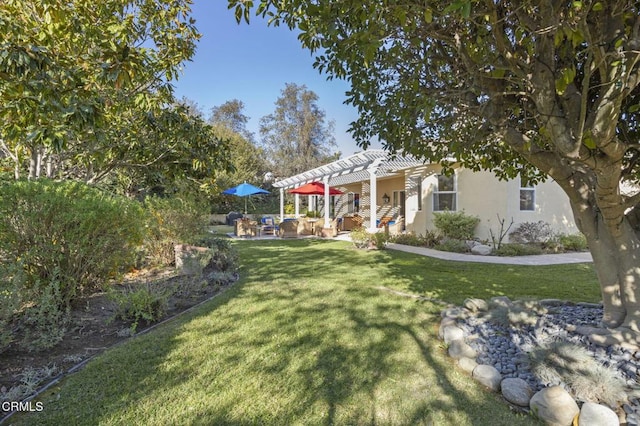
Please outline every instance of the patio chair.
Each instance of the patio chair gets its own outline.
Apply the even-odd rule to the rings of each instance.
[[[338,218],[332,220],[329,228],[324,227],[325,222],[324,218],[320,218],[315,224],[314,231],[314,235],[324,237],[336,237],[338,234]]]
[[[274,217],[263,217],[261,220],[261,229],[263,234],[265,234],[276,235],[277,227],[273,218]]]
[[[318,221],[318,219],[310,218],[303,218],[300,220],[298,220],[298,229],[297,231],[298,235],[313,235],[314,225],[316,225]]]
[[[299,225],[297,220],[285,220],[278,225],[278,236],[282,238],[297,238],[298,234],[298,225]]]
[[[350,231],[358,227],[362,226],[364,219],[356,214],[351,216],[343,216],[341,223],[341,231]]]
[[[240,219],[236,219],[235,225],[235,235],[239,237],[252,237],[257,235],[257,222],[246,218],[242,218]]]
[[[392,221],[388,223],[385,229],[389,235],[396,235],[401,234],[404,230],[404,220],[403,216],[398,216],[395,221]]]

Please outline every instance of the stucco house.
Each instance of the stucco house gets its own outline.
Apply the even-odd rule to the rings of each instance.
[[[320,216],[339,219],[356,215],[364,219],[364,225],[373,231],[379,228],[378,223],[382,217],[403,218],[403,230],[419,235],[435,228],[433,223],[434,213],[445,211],[463,211],[467,214],[479,217],[481,221],[475,231],[479,239],[490,239],[490,229],[496,234],[500,229],[499,219],[505,220],[507,225],[513,220],[515,228],[519,223],[545,221],[555,232],[570,234],[577,232],[568,198],[557,184],[550,180],[534,186],[523,186],[519,179],[500,181],[491,172],[475,172],[458,166],[452,176],[441,174],[442,167],[437,164],[426,164],[410,156],[392,155],[383,150],[367,150],[291,177],[277,180],[273,185],[281,191],[280,214],[284,218],[284,195],[287,190],[315,181],[325,182],[326,188],[336,188],[344,194],[332,196],[295,196],[295,215],[299,216],[308,209],[320,211]]]

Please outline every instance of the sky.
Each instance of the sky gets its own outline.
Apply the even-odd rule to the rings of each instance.
[[[193,60],[186,63],[183,73],[175,84],[177,98],[186,97],[196,102],[207,117],[211,108],[234,99],[242,101],[245,106],[244,114],[249,117],[248,129],[259,139],[259,119],[274,112],[276,101],[287,83],[303,85],[318,95],[317,105],[325,112],[327,121],[335,121],[335,137],[338,151],[345,157],[361,150],[347,131],[351,122],[357,119],[356,108],[344,104],[349,86],[347,82],[335,79],[330,81],[313,68],[314,56],[307,50],[302,48],[295,32],[290,31],[286,26],[270,27],[262,17],[251,16],[251,23],[236,24],[233,10],[227,10],[227,0],[195,0],[193,6],[193,16],[196,20],[196,26],[202,35]],[[380,148],[379,144],[373,143],[370,148]]]

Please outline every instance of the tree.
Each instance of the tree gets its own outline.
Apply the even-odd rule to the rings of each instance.
[[[212,171],[212,164],[225,165],[224,151],[201,119],[187,114],[174,100],[171,82],[178,74],[184,62],[193,56],[199,35],[190,16],[190,0],[163,2],[155,0],[107,0],[97,3],[86,0],[52,0],[44,2],[31,0],[5,0],[0,5],[0,153],[13,162],[16,179],[27,169],[30,179],[42,176],[81,179],[95,184],[120,171],[137,169],[136,178],[142,175],[165,182],[174,177],[202,180],[203,171]]]
[[[334,126],[333,122],[325,123],[325,113],[317,105],[318,97],[314,92],[307,89],[305,85],[299,86],[292,83],[287,83],[275,103],[276,107],[273,113],[262,118],[260,122],[260,133],[262,137],[262,144],[274,168],[273,172],[278,176],[290,176],[321,165],[331,153],[330,149],[336,146],[333,131]]]
[[[637,114],[640,109],[640,17],[637,3],[629,0],[516,0],[394,0],[387,2],[345,0],[335,1],[292,0],[283,2],[261,0],[256,13],[270,17],[272,23],[299,27],[302,44],[318,54],[314,66],[334,77],[349,79],[352,87],[347,100],[358,108],[361,117],[350,128],[363,148],[371,137],[379,134],[389,150],[399,150],[448,165],[447,158],[454,157],[461,164],[472,169],[489,169],[504,178],[520,175],[532,181],[550,176],[568,195],[578,227],[587,238],[601,287],[604,306],[603,324],[610,328],[621,327],[611,336],[637,344],[640,327],[640,216],[638,182],[640,167],[639,123]],[[238,19],[248,18],[245,2],[230,0]]]
[[[225,102],[224,104],[211,108],[211,113],[209,119],[209,123],[216,125],[224,125],[234,132],[240,134],[248,141],[252,143],[254,142],[254,137],[253,133],[247,130],[246,126],[250,118],[243,113],[244,107],[245,107],[243,102],[234,98],[233,100]]]

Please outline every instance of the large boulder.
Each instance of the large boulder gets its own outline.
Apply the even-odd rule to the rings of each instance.
[[[501,383],[501,391],[504,398],[511,403],[518,406],[528,407],[532,396],[533,392],[529,384],[524,380],[520,378],[505,378]]]
[[[491,254],[493,250],[491,246],[486,245],[478,244],[480,245],[476,245],[472,248],[471,249],[471,253],[477,255],[481,255],[485,256]]]
[[[469,358],[474,358],[477,356],[477,352],[471,347],[467,344],[461,339],[459,339],[451,342],[448,349],[448,353],[450,357],[456,359],[460,359],[464,357]]]
[[[551,426],[571,426],[575,418],[580,412],[578,405],[567,391],[562,386],[552,386],[541,390],[534,394],[529,405],[532,412],[539,418],[547,424]]]
[[[463,306],[467,309],[472,312],[484,311],[488,311],[489,307],[487,302],[485,300],[477,298],[468,298],[463,302]]]
[[[620,422],[615,412],[609,408],[603,405],[591,402],[587,402],[582,405],[579,417],[578,426],[619,426]]]
[[[443,334],[443,339],[446,345],[456,340],[460,340],[464,338],[464,331],[457,326],[453,325],[448,326],[444,327]]]
[[[466,371],[466,372],[471,374],[473,371],[478,365],[474,358],[463,357],[458,360],[458,364],[462,370]]]
[[[500,390],[500,385],[502,381],[502,376],[498,370],[494,367],[490,365],[480,364],[474,369],[472,373],[472,377],[477,381],[490,389],[496,392]]]

